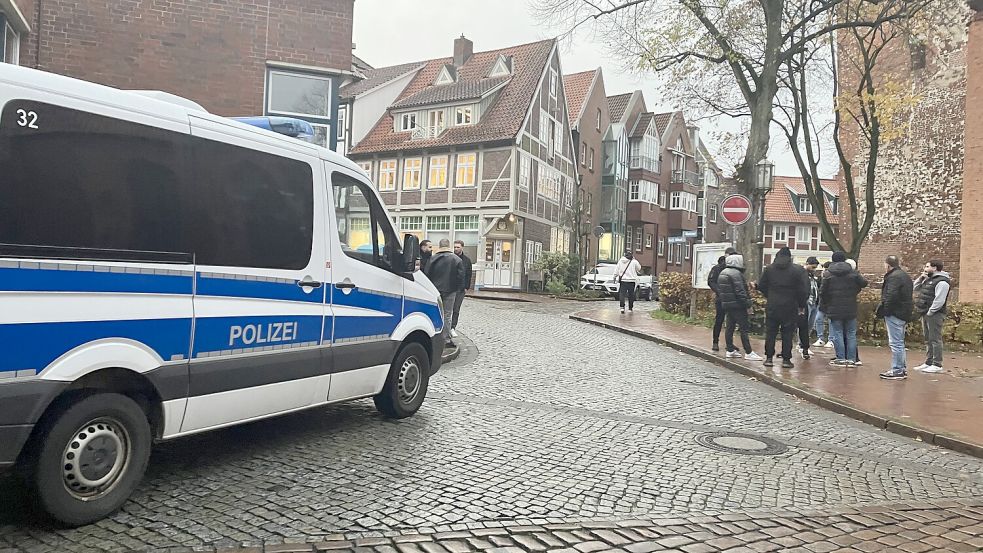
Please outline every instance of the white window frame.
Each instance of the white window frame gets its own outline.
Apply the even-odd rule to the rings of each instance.
[[[635,246],[635,252],[642,252],[643,244],[642,239],[643,241],[643,233],[644,229],[641,225],[635,228],[635,238],[634,242]]]
[[[667,191],[661,190],[659,193],[659,206],[666,210],[668,203],[668,196]]]
[[[407,113],[401,114],[400,119],[400,131],[402,132],[411,131],[417,128],[418,125],[417,120],[419,115],[415,112]]]
[[[596,126],[595,124],[596,131],[600,132],[601,130],[601,126],[602,112],[600,108],[597,108],[596,113]]]
[[[477,178],[478,153],[457,153],[454,188],[476,188]],[[462,169],[471,167],[471,183],[463,182],[462,175]],[[467,163],[462,162],[465,159],[469,159]]]
[[[813,232],[813,227],[809,226],[800,225],[796,227],[796,232],[795,237],[797,246],[803,244],[811,245],[812,236]],[[804,230],[807,234],[807,238],[801,238],[800,234],[801,234]]]
[[[554,100],[557,96],[558,84],[558,74],[555,68],[550,68],[549,86],[549,90],[550,98]]]
[[[528,190],[531,173],[531,160],[530,156],[524,153],[520,152],[519,183],[519,188],[522,189]]]
[[[634,180],[629,182],[629,201],[638,201],[640,198],[640,181]]]
[[[426,230],[428,233],[432,231],[441,232],[450,232],[452,228],[452,221],[450,215],[430,215],[426,217]]]
[[[582,142],[581,149],[581,166],[586,166],[587,160],[586,161],[587,153],[587,146],[586,142]]]
[[[473,106],[460,106],[455,109],[455,126],[468,126],[474,124],[473,115],[474,110]]]
[[[773,242],[778,243],[788,243],[788,232],[789,228],[788,225],[773,225],[773,229],[772,234]],[[781,239],[779,236],[779,230],[781,230]]]
[[[419,232],[422,234],[424,230],[424,220],[423,216],[399,216],[399,226],[400,232],[409,233]]]
[[[371,182],[372,178],[372,161],[361,161],[356,163],[368,176]]]
[[[431,156],[429,160],[427,189],[446,189],[449,175],[449,155],[442,155],[440,156]],[[442,182],[434,182],[439,180],[442,175]]]
[[[671,197],[670,204],[670,210],[684,210],[683,192],[679,191],[672,191],[670,197]]]
[[[804,214],[811,214],[815,211],[813,208],[812,204],[807,196],[798,196],[798,212]]]
[[[709,215],[708,213],[709,222],[713,223],[717,223],[718,213],[718,206],[715,204],[710,204],[709,207]]]
[[[691,245],[688,241],[684,246],[685,250],[684,248],[685,253],[684,258],[685,260],[689,260],[691,257]]]
[[[334,82],[334,78],[326,76],[302,72],[277,69],[270,69],[267,78],[266,103],[267,113],[272,114],[294,116],[306,119],[310,118],[315,120],[324,121],[330,120],[330,114],[316,114],[295,112],[276,110],[273,108],[274,96],[273,80],[275,75],[305,78],[320,81],[326,81],[333,86]],[[327,105],[330,106],[333,100],[333,90],[329,86],[327,100]]]
[[[588,168],[591,171],[595,170],[594,169],[594,162],[595,152],[594,147],[590,148],[590,152]]]
[[[626,249],[633,250],[633,245],[634,227],[630,226],[631,225],[626,225]]]
[[[405,191],[417,191],[421,189],[422,185],[422,158],[404,158],[402,189]]]
[[[665,249],[666,241],[665,237],[660,237],[658,240],[658,256],[661,257],[665,257]]]
[[[646,233],[645,238],[645,247],[646,249],[650,249],[652,248],[653,236],[651,233]]]
[[[480,219],[479,215],[474,214],[472,215],[454,215],[454,230],[466,232],[473,231],[480,231]]]
[[[378,187],[379,191],[395,191],[397,186],[397,178],[398,160],[396,159],[380,160],[380,171],[378,183]]]
[[[0,62],[3,62],[15,65],[19,65],[19,57],[21,38],[20,34],[10,25],[6,18],[0,17],[4,22],[3,33],[0,33],[0,40],[3,40],[3,59],[0,59]],[[13,36],[15,40],[13,41],[14,47],[13,55],[7,51],[6,47],[8,34]]]

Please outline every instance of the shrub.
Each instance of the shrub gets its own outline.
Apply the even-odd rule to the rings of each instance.
[[[569,290],[578,290],[580,287],[580,280],[583,273],[582,261],[580,257],[574,254],[569,254],[568,257],[569,261],[567,269],[563,275],[563,281]]]
[[[562,285],[570,263],[570,256],[562,252],[546,252],[541,255],[534,265],[534,269],[542,272],[543,276],[543,282],[546,283],[547,290],[554,281],[558,282]]]
[[[555,278],[548,281],[546,285],[546,291],[551,294],[557,295],[566,293],[568,290],[568,286],[559,279]]]
[[[659,286],[658,293],[662,310],[671,313],[681,315],[689,315],[690,300],[693,289],[691,285],[691,277],[687,274],[670,272],[660,274],[658,281]]]

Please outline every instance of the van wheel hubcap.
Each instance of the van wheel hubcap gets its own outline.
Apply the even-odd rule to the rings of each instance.
[[[420,366],[418,360],[412,356],[405,360],[400,369],[398,381],[398,389],[400,401],[405,404],[412,403],[419,392],[421,377]]]
[[[124,426],[114,419],[106,417],[94,420],[79,428],[65,448],[62,459],[63,481],[67,490],[74,496],[83,500],[93,499],[107,492],[115,486],[128,463],[130,451],[130,441]]]

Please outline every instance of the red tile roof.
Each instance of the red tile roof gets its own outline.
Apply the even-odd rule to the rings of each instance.
[[[417,62],[394,66],[367,70],[364,73],[365,78],[341,87],[340,92],[340,96],[342,100],[350,99],[384,84],[406,74],[415,69],[423,66],[423,62]]]
[[[450,127],[436,138],[412,140],[410,132],[395,132],[392,111],[388,111],[368,134],[352,151],[352,155],[481,143],[514,139],[518,135],[539,85],[540,80],[556,41],[549,39],[543,41],[486,52],[476,52],[457,70],[458,82],[479,82],[484,80],[500,56],[513,56],[513,74],[510,81],[497,92],[498,96],[477,124],[466,126]],[[418,73],[395,102],[415,96],[426,90],[435,88],[434,81],[443,66],[453,62],[450,57],[425,61],[425,67]]]
[[[663,113],[655,114],[654,117],[656,124],[657,129],[660,136],[664,134],[672,118],[676,112],[667,112]]]
[[[586,100],[598,70],[596,69],[579,73],[563,76],[564,91],[567,102],[568,110],[568,115],[571,126],[576,126],[581,113],[583,105]]]
[[[629,92],[624,94],[607,97],[610,115],[611,122],[620,122],[631,100],[633,93]]]
[[[805,186],[801,177],[774,176],[774,189],[768,194],[765,204],[765,220],[769,222],[790,223],[805,223],[818,224],[818,217],[814,214],[799,214],[793,202],[793,193],[797,195],[806,195]],[[828,179],[821,179],[821,184],[824,190],[835,196],[839,196],[839,187],[836,180]],[[831,205],[827,197],[825,204],[827,216],[834,225],[838,223],[838,215],[833,215]]]
[[[639,138],[643,137],[651,122],[655,115],[655,114],[649,112],[647,113],[641,113],[630,134],[630,138]]]

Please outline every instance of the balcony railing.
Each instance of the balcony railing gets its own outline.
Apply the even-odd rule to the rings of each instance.
[[[411,135],[411,139],[415,140],[430,139],[436,138],[446,130],[446,126],[442,125],[438,125],[436,126],[423,126],[414,128]]]
[[[674,184],[689,184],[695,186],[702,186],[700,176],[697,172],[685,170],[673,170],[671,176],[671,182]]]
[[[630,169],[641,169],[656,173],[661,173],[661,163],[659,160],[643,156],[632,156],[630,159]]]

